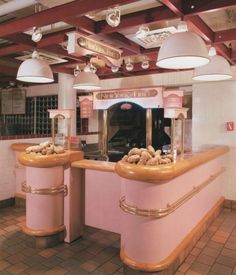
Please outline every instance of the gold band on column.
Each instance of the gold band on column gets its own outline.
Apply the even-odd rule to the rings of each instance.
[[[22,184],[22,191],[26,193],[28,193],[40,195],[51,195],[63,192],[65,196],[66,195],[67,195],[68,190],[66,185],[62,184],[58,186],[53,186],[49,188],[40,188],[42,189],[31,188],[30,184],[29,186],[25,181]]]

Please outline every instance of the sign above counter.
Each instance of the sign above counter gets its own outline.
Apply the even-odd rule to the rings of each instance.
[[[123,102],[128,102],[137,104],[144,108],[159,108],[163,107],[163,96],[162,98],[163,87],[150,87],[152,88],[128,89],[121,90],[101,91],[95,92],[93,93],[94,99],[93,108],[96,109],[107,109],[111,107],[112,105]]]

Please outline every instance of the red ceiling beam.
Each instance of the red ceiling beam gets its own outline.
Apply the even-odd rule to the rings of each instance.
[[[222,43],[226,42],[235,41],[236,39],[236,28],[235,28],[233,29],[232,29],[220,31],[215,32],[214,38],[214,42],[215,44],[218,43]]]
[[[162,0],[162,3],[177,15],[180,17],[183,16],[182,2],[184,1],[180,0]]]
[[[0,37],[7,36],[15,33],[22,32],[35,26],[39,27],[51,24],[56,22],[65,20],[74,16],[80,17],[92,11],[101,9],[105,9],[110,6],[126,4],[131,3],[138,0],[105,0],[101,1],[87,0],[78,0],[69,3],[51,8],[16,20],[0,25]]]
[[[233,65],[236,63],[232,60],[232,56],[231,49],[230,49],[223,44],[213,44],[216,50],[219,54],[225,58]]]
[[[31,36],[24,33],[16,33],[18,34],[10,35],[3,38],[17,44],[21,44],[28,45],[34,47],[36,46],[36,43],[32,41]]]
[[[213,12],[224,9],[229,8],[234,6],[235,8],[236,4],[235,0],[190,0],[192,1],[187,0],[183,0],[183,9],[185,16],[199,15],[200,13],[209,12]]]
[[[78,62],[79,63],[88,61],[87,60],[87,58],[83,56],[77,57],[78,56],[69,55],[66,50],[65,50],[59,45],[52,45],[50,46],[44,48],[44,49],[52,53],[57,54],[60,56],[68,58],[71,60],[74,60]]]
[[[0,48],[0,57],[9,55],[11,54],[20,52],[25,51],[32,49],[32,46],[20,44],[21,45],[14,45],[3,47]]]
[[[232,51],[231,55],[231,59],[236,61],[236,50]]]
[[[75,17],[67,18],[66,20],[62,20],[66,23],[69,24],[78,28],[78,30],[86,32],[86,33],[91,35],[95,34],[95,22],[91,19],[88,18],[84,16],[82,17]]]
[[[121,22],[118,27],[114,27],[109,26],[105,20],[100,21],[96,23],[96,32],[97,34],[102,33],[107,33],[118,32],[122,30],[123,29],[141,25],[143,24],[152,23],[156,23],[165,20],[169,20],[177,18],[177,15],[166,7],[162,6],[160,7],[154,8],[137,12],[134,13],[121,16]]]
[[[1,74],[12,75],[16,75],[16,73],[18,69],[17,67],[13,67],[0,64],[0,68]]]
[[[210,43],[214,41],[214,33],[206,24],[200,17],[196,16],[193,16],[189,18],[185,18],[186,23],[187,22],[189,29],[190,29],[194,32],[201,36],[207,43]]]
[[[68,40],[67,39],[66,33],[70,32],[71,31],[75,31],[75,28],[71,28],[69,29],[65,29],[67,30],[60,31],[50,34],[43,36],[43,39],[37,43],[37,48],[42,48],[47,47],[53,45],[59,44],[64,42]]]

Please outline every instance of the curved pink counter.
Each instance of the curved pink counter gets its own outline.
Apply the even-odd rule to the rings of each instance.
[[[63,233],[65,228],[64,223],[64,197],[67,193],[67,186],[64,182],[64,171],[67,165],[70,165],[71,162],[83,158],[83,153],[75,151],[66,151],[62,154],[55,154],[46,156],[33,153],[28,154],[24,152],[21,153],[18,158],[19,162],[26,167],[26,179],[22,186],[22,190],[26,193],[26,224],[23,228],[23,231],[27,234],[40,237],[45,236],[54,236],[62,231],[62,236],[59,237],[62,242],[64,238]]]
[[[224,181],[224,170],[225,156],[229,149],[225,146],[217,146],[194,153],[189,153],[175,163],[156,166],[147,166],[131,164],[123,162],[113,163],[99,161],[81,160],[72,163],[72,167],[85,171],[85,224],[121,234],[121,249],[120,253],[122,261],[131,268],[149,272],[162,271],[166,274],[173,274],[201,236],[208,225],[220,211],[223,201],[221,185]]]
[[[190,237],[200,238],[204,224],[215,215],[221,206],[223,201],[221,186],[223,181],[224,163],[224,154],[228,151],[228,147],[220,146],[193,154],[188,155],[174,163],[153,167],[141,166],[120,162],[116,164],[115,170],[122,178],[122,188],[124,192],[120,200],[120,207],[126,213],[123,217],[121,239],[121,257],[124,263],[133,268],[145,271],[159,271],[167,268],[171,275],[179,264],[187,250],[191,249],[194,243]]]

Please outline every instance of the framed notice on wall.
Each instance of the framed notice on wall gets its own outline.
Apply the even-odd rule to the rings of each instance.
[[[1,95],[1,114],[5,115],[12,114],[25,114],[25,109],[26,93],[25,89],[10,89],[6,90],[2,90]]]
[[[81,96],[79,97],[80,109],[80,118],[91,118],[93,115],[93,97],[91,96]]]

